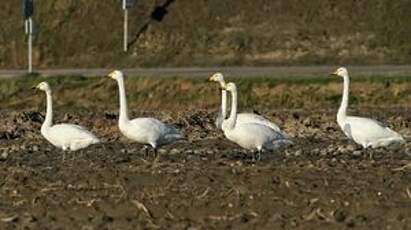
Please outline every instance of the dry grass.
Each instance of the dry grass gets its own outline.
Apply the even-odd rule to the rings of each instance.
[[[90,111],[116,111],[118,107],[118,90],[115,82],[107,79],[99,78],[67,77],[25,77],[20,79],[3,80],[0,86],[0,101],[3,109],[16,110],[42,110],[45,99],[41,92],[36,93],[30,88],[40,82],[46,80],[52,85],[55,109]],[[342,83],[339,79],[309,78],[272,79],[268,78],[243,78],[235,80],[239,88],[239,96],[240,110],[281,109],[309,109],[318,107],[336,109],[340,100],[342,88]],[[157,78],[131,77],[126,79],[126,86],[130,109],[147,110],[162,110],[175,111],[195,109],[217,109],[219,102],[219,90],[217,84],[207,83],[202,79]],[[352,106],[375,107],[410,107],[411,95],[411,81],[406,77],[392,77],[388,79],[380,78],[365,78],[353,79],[350,101]]]

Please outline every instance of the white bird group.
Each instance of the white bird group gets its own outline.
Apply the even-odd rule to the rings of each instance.
[[[286,133],[279,128],[279,126],[263,117],[253,113],[237,113],[238,99],[238,93],[236,85],[232,82],[226,83],[221,73],[216,73],[208,80],[219,83],[221,90],[221,107],[215,123],[217,128],[223,131],[226,138],[236,143],[243,148],[253,151],[253,159],[260,159],[262,150],[276,150],[289,145],[293,144]],[[136,118],[132,120],[129,119],[128,114],[127,102],[124,83],[124,74],[117,70],[110,73],[108,77],[117,81],[119,92],[120,110],[118,124],[121,133],[128,138],[136,142],[152,147],[156,156],[158,147],[183,139],[185,138],[176,128],[151,117]],[[346,136],[362,146],[362,148],[387,146],[393,143],[404,143],[402,136],[375,120],[367,118],[351,116],[347,116],[346,112],[348,107],[349,87],[349,76],[346,68],[340,67],[332,74],[344,78],[344,85],[342,101],[337,114],[337,122]],[[45,92],[47,101],[46,116],[41,128],[41,134],[53,145],[64,150],[75,151],[100,142],[98,138],[90,132],[81,126],[70,124],[61,124],[53,125],[52,120],[53,115],[51,89],[47,82],[42,82],[35,87]],[[227,90],[231,95],[231,110],[230,115],[227,119]],[[254,153],[258,153],[256,157]]]
[[[256,114],[248,113],[241,113],[237,114],[237,88],[235,84],[231,82],[227,84],[225,83],[223,75],[220,73],[216,73],[208,80],[211,81],[218,82],[222,90],[221,94],[222,98],[221,109],[216,120],[216,126],[222,130],[227,138],[248,150],[257,151],[257,159],[261,159],[261,153],[263,149],[271,150],[275,150],[292,143],[288,138],[288,136],[276,125],[263,117]],[[232,96],[231,112],[229,118],[226,119],[227,95],[228,90]]]

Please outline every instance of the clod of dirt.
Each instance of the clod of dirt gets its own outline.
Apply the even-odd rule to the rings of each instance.
[[[7,159],[8,155],[7,151],[5,151],[1,153],[0,157],[0,161],[3,161]]]
[[[346,211],[341,209],[337,209],[334,214],[335,220],[338,222],[344,222],[347,217],[347,215]]]

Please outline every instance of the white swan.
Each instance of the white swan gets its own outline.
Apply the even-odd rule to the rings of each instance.
[[[53,125],[52,122],[53,113],[52,108],[52,101],[51,88],[47,82],[42,82],[35,87],[35,88],[45,92],[46,94],[47,105],[46,110],[46,116],[44,121],[41,127],[41,133],[49,142],[55,146],[64,150],[68,150],[75,151],[100,142],[98,138],[90,132],[83,127],[78,125],[68,124],[61,124]]]
[[[146,145],[150,145],[154,150],[155,155],[157,156],[157,148],[163,145],[171,143],[180,139],[184,138],[177,129],[170,125],[165,124],[157,119],[148,117],[146,118],[138,118],[130,120],[128,116],[128,111],[124,83],[124,77],[122,71],[115,70],[107,76],[117,81],[119,89],[120,106],[119,123],[118,121],[119,128],[122,134],[128,138],[142,144]]]
[[[393,143],[405,143],[403,137],[394,131],[375,120],[368,118],[352,116],[347,116],[347,111],[349,96],[349,83],[350,81],[347,69],[343,67],[339,67],[332,75],[341,76],[344,80],[344,85],[342,101],[339,109],[337,115],[337,122],[347,137],[353,140],[364,148],[386,146]]]
[[[237,89],[235,84],[230,82],[223,87],[227,91],[231,92],[232,98],[232,106],[230,116],[229,118],[223,121],[222,128],[226,137],[230,140],[238,144],[243,148],[254,151],[258,151],[257,160],[260,160],[262,149],[274,150],[280,147],[288,145],[293,143],[289,139],[280,132],[273,129],[268,126],[258,123],[237,123]],[[252,157],[255,159],[255,156]]]
[[[227,114],[227,93],[225,89],[224,91],[224,88],[226,84],[223,76],[222,73],[216,73],[210,77],[209,80],[215,82],[219,83],[222,90],[221,91],[221,106],[218,115],[216,119],[215,124],[217,128],[222,129],[222,124]],[[241,113],[237,114],[237,123],[256,123],[267,126],[276,131],[281,133],[286,136],[285,132],[282,131],[277,125],[265,118],[257,114],[251,113]]]

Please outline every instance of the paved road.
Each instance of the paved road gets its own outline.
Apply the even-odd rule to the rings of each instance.
[[[228,76],[235,77],[260,77],[264,76],[269,77],[279,77],[300,76],[304,77],[321,76],[325,76],[336,68],[336,66],[280,66],[276,67],[199,67],[177,68],[142,68],[124,69],[124,72],[128,75],[136,76],[159,77],[206,77],[215,72],[219,71]],[[383,65],[381,66],[349,66],[349,69],[352,76],[400,76],[411,76],[411,65]],[[102,76],[110,72],[112,69],[43,69],[35,71],[40,74],[46,76],[74,75],[78,75],[90,77]],[[0,70],[0,78],[6,78],[24,76],[27,72],[24,70]]]

